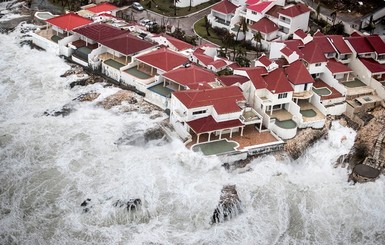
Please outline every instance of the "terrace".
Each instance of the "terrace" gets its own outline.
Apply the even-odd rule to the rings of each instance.
[[[120,65],[124,66],[130,63],[131,62],[131,58],[130,56],[126,56],[118,57],[112,54],[107,52],[99,55],[98,58],[103,61],[112,60],[116,62],[117,63],[122,64]]]
[[[43,37],[48,40],[50,40],[56,43],[58,43],[58,41],[65,37],[65,35],[55,31],[52,28],[52,26],[50,26],[46,28],[41,30],[37,33],[39,36]]]
[[[320,121],[325,119],[325,115],[323,115],[321,111],[320,111],[312,104],[306,101],[300,101],[298,105],[300,106],[300,113],[301,113],[303,117],[303,121],[306,122]]]
[[[360,80],[356,78],[354,80],[342,83],[347,89],[347,99],[353,99],[357,97],[365,95],[369,95],[373,93],[374,91],[374,89],[368,86]]]
[[[227,139],[228,141],[232,141],[236,142],[240,145],[236,150],[241,150],[245,148],[266,144],[277,142],[279,141],[273,134],[268,131],[259,132],[259,131],[255,129],[254,125],[245,125],[243,132],[243,136],[240,135],[240,132],[231,134],[233,135],[230,138],[230,134],[222,134],[220,139]],[[198,141],[208,143],[208,134],[201,134]],[[196,141],[197,143],[197,138],[196,134],[192,134],[192,140],[187,146],[189,149]],[[210,141],[220,140],[219,135],[211,134],[210,137]]]
[[[154,76],[149,75],[148,72],[144,72],[143,69],[138,69],[138,67],[136,66],[129,68],[123,71],[126,73],[139,79],[144,80],[154,77]]]
[[[321,97],[321,100],[327,100],[344,97],[344,95],[343,95],[334,88],[330,86],[320,79],[316,79],[315,82],[312,87],[313,91]]]
[[[171,97],[171,93],[174,91],[172,90],[167,87],[163,86],[163,83],[159,83],[161,84],[158,84],[148,88],[148,90],[149,90],[164,97],[169,98]]]
[[[247,125],[252,124],[261,123],[262,121],[262,116],[257,113],[254,109],[250,107],[245,107],[247,108],[243,109],[242,114],[240,117],[241,122]]]

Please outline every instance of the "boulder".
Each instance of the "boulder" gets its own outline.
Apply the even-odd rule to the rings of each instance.
[[[142,202],[141,203],[141,199],[137,198],[133,199],[129,199],[128,201],[117,200],[113,205],[115,207],[121,208],[124,207],[128,210],[126,211],[137,211],[139,209]]]
[[[56,116],[54,117],[60,116],[64,117],[69,115],[70,113],[74,111],[73,106],[69,104],[65,104],[60,110],[56,110],[48,111],[48,110],[43,113],[46,116]]]
[[[300,130],[294,138],[286,141],[285,147],[284,147],[286,152],[294,159],[298,159],[303,153],[306,149],[316,141],[321,138],[327,136],[328,130],[326,126],[322,129],[316,129],[308,128]]]
[[[125,102],[130,103],[130,101],[133,102],[133,99],[131,98],[135,97],[136,94],[134,92],[126,90],[121,90],[116,93],[107,97],[102,101],[97,104],[105,109],[110,109],[115,106],[120,105],[125,101]]]
[[[237,193],[235,185],[227,185],[222,188],[219,203],[217,207],[214,211],[211,219],[211,223],[218,223],[223,222],[229,220],[233,218],[242,212],[241,203],[241,202]]]
[[[92,84],[98,83],[102,83],[106,81],[106,80],[99,76],[91,74],[90,76],[84,79],[81,79],[70,83],[70,88],[72,88],[76,86],[86,86]]]
[[[92,101],[99,97],[100,93],[94,92],[87,92],[89,93],[82,94],[73,100],[77,100],[82,102],[87,101]]]
[[[156,126],[158,127],[151,128],[147,130],[144,134],[144,138],[145,142],[148,142],[154,140],[159,140],[163,138],[165,136],[165,132],[163,130],[160,126]]]

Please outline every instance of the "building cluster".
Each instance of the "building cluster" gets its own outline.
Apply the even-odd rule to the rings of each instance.
[[[210,45],[203,45],[196,47],[165,34],[150,34],[144,27],[137,23],[128,23],[116,17],[118,8],[108,3],[104,3],[94,6],[88,6],[78,13],[69,13],[44,20],[47,26],[32,35],[35,44],[45,49],[53,49],[59,54],[70,58],[75,62],[101,72],[112,79],[126,85],[130,85],[145,94],[146,100],[169,112],[171,124],[185,143],[191,145],[223,140],[236,142],[236,150],[251,152],[281,144],[285,140],[293,138],[301,128],[323,128],[327,115],[340,115],[344,113],[352,117],[358,113],[378,105],[385,97],[385,42],[378,36],[365,36],[355,32],[349,38],[338,35],[325,35],[318,31],[312,36],[306,33],[309,10],[304,4],[284,5],[284,1],[262,1],[248,0],[242,8],[237,8],[235,4],[225,0],[212,7],[211,17],[216,23],[229,24],[237,14],[244,16],[252,27],[250,33],[258,29],[269,43],[270,50],[269,55],[263,55],[253,61],[253,67],[240,67],[232,61],[218,57],[217,47]],[[293,34],[293,39],[285,40],[272,38],[284,34]],[[232,75],[219,76],[218,72],[224,69],[232,70]]]

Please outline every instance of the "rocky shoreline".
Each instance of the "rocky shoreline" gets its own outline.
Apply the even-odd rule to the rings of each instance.
[[[373,110],[359,116],[365,124],[363,126],[344,116],[331,118],[327,118],[327,122],[322,129],[301,129],[293,139],[287,140],[283,151],[273,153],[276,158],[282,158],[289,157],[293,159],[299,158],[307,148],[320,139],[327,137],[332,120],[340,120],[341,124],[351,127],[357,131],[357,135],[354,146],[349,154],[343,155],[336,161],[335,167],[347,167],[351,173],[348,178],[354,182],[363,182],[375,180],[381,173],[385,175],[384,164],[377,162],[377,171],[370,169],[368,175],[368,168],[364,167],[364,172],[361,167],[356,168],[356,166],[362,165],[365,159],[372,157],[377,141],[378,135],[385,130],[382,125],[385,125],[385,111],[383,107],[378,107]],[[71,83],[69,87],[80,86],[85,86],[96,83],[104,83],[104,86],[116,86],[124,89],[108,97],[97,104],[107,110],[119,105],[121,112],[138,111],[148,114],[155,111],[151,117],[161,117],[162,110],[144,100],[143,94],[139,93],[134,88],[125,86],[105,76],[86,69],[79,65],[71,63],[69,59],[68,61],[72,67],[61,77],[76,75],[79,79]],[[33,22],[33,12],[25,4],[22,0],[10,3],[6,10],[21,17],[0,22],[0,31],[5,32],[12,31],[21,21]],[[246,167],[248,163],[258,156],[249,156],[247,159],[223,165],[229,170],[237,169]],[[73,110],[70,103],[63,106],[62,110],[52,111],[45,111],[43,115],[50,116],[66,116]],[[83,94],[74,99],[74,101],[92,101],[98,98],[99,94],[92,91],[86,94]],[[376,145],[380,145],[378,161],[382,162],[385,161],[385,150],[382,150],[380,143]],[[171,127],[164,119],[163,126],[167,127]],[[155,134],[160,134],[157,129]],[[160,138],[164,137],[164,133]],[[369,176],[361,176],[366,174]]]

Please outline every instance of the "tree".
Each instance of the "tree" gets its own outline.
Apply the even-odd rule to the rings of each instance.
[[[235,36],[234,34],[229,32],[229,31],[225,30],[227,31],[223,34],[222,38],[222,42],[224,47],[224,52],[227,57],[228,52],[228,48],[234,45],[235,47],[235,39],[234,41]]]
[[[319,2],[316,8],[317,20],[319,19],[319,13],[320,15],[321,6]]]
[[[262,35],[258,30],[253,36],[253,40],[256,41],[257,45],[256,44],[257,50],[257,56],[259,56],[258,54],[261,49],[262,45]]]
[[[209,23],[207,15],[205,15],[204,18],[204,23],[207,35],[207,36],[211,36],[209,32],[210,23]]]
[[[246,34],[248,31],[248,25],[245,18],[242,18],[241,24],[241,28],[244,35],[244,40],[246,40]]]

